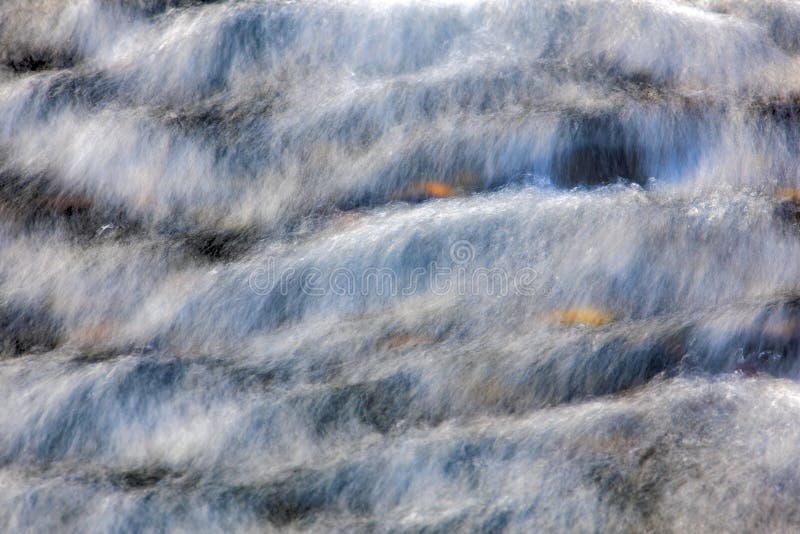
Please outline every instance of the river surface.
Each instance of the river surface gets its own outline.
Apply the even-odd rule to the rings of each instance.
[[[800,527],[800,54],[800,3],[788,1],[665,0],[375,1],[4,0],[0,5],[0,532],[392,531],[397,532],[797,531]]]

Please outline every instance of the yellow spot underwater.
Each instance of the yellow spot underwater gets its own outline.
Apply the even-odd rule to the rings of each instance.
[[[421,187],[422,191],[429,197],[440,198],[452,196],[455,194],[455,189],[448,184],[436,181],[428,181],[422,182]]]
[[[614,315],[607,311],[601,309],[590,307],[573,307],[558,310],[554,310],[547,315],[550,319],[565,325],[591,325],[595,326],[604,325],[614,321]]]
[[[778,200],[783,202],[788,201],[796,203],[800,203],[800,189],[796,188],[786,187],[782,187],[777,189],[775,195]]]

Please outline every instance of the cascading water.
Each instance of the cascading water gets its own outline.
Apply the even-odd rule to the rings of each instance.
[[[800,526],[800,188],[800,4],[789,1],[680,0],[378,1],[5,0],[0,12],[0,531],[260,531],[272,529],[431,531],[793,531]]]

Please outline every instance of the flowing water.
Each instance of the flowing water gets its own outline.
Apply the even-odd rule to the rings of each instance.
[[[0,531],[259,531],[275,529],[359,531],[797,531],[800,523],[800,224],[800,8],[795,1],[660,0],[376,1],[4,0],[0,13]]]

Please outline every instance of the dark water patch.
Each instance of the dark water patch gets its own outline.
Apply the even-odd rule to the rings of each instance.
[[[132,365],[126,361],[127,369],[117,369],[108,375],[114,378],[106,384],[87,379],[73,385],[67,393],[61,395],[58,405],[41,406],[37,424],[19,435],[9,444],[10,448],[0,453],[5,458],[24,458],[33,464],[46,464],[66,458],[89,458],[107,453],[114,436],[114,429],[123,421],[133,421],[143,416],[176,394],[186,374],[186,364],[178,361],[160,362],[152,358],[141,358]]]
[[[346,511],[357,516],[366,516],[373,508],[372,484],[376,473],[373,465],[346,464],[326,471],[296,469],[289,475],[277,481],[254,485],[244,485],[227,489],[213,497],[225,511],[235,509],[248,512],[276,526],[286,526],[290,524],[301,526],[316,515],[326,512]]]
[[[411,413],[417,384],[419,379],[408,373],[399,373],[381,380],[336,387],[312,396],[294,400],[291,404],[303,414],[307,414],[315,431],[323,435],[333,432],[348,420],[355,420],[381,433],[387,433]]]
[[[469,395],[481,410],[487,409],[494,413],[519,414],[549,406],[584,401],[591,398],[622,394],[635,390],[654,380],[679,374],[682,370],[682,362],[693,334],[690,326],[680,326],[643,338],[628,338],[622,335],[602,334],[602,339],[592,339],[592,334],[570,344],[534,357],[534,361],[517,370],[498,367],[486,377],[474,383]]]
[[[221,0],[104,0],[104,7],[125,11],[134,15],[150,17],[160,15],[171,9],[179,9],[195,7],[210,4],[219,3]]]
[[[757,101],[752,104],[756,111],[773,120],[779,123],[787,123],[796,125],[800,117],[800,95],[792,94],[778,99],[772,99],[761,102]]]
[[[123,490],[137,490],[147,488],[154,486],[170,476],[180,476],[167,470],[169,469],[158,467],[150,467],[146,468],[136,469],[112,474],[108,477],[112,484]]]
[[[162,249],[176,265],[194,262],[227,262],[239,259],[269,234],[268,230],[256,227],[223,229],[212,224],[198,223],[177,210],[169,220],[153,221],[139,213],[134,213],[124,205],[96,198],[84,192],[72,191],[60,186],[57,178],[46,172],[29,173],[7,168],[0,173],[0,207],[7,219],[14,220],[26,231],[43,234],[61,233],[72,238],[77,245],[90,246],[110,241],[151,240],[154,247]]]
[[[60,323],[53,315],[46,305],[10,301],[0,305],[0,356],[7,357],[14,357],[29,353],[46,352],[55,348],[62,342],[63,329]]]
[[[0,172],[0,205],[7,218],[13,218],[27,230],[48,233],[63,231],[83,244],[111,239],[120,239],[137,233],[141,234],[142,222],[133,217],[125,207],[104,202],[84,192],[71,191],[59,185],[55,176],[47,172],[30,173],[7,167]]]
[[[0,56],[0,61],[15,73],[20,74],[43,71],[69,68],[75,65],[76,61],[76,54],[68,52],[44,50],[18,50],[11,54],[6,53]]]
[[[247,253],[257,242],[258,236],[253,230],[224,230],[222,231],[209,231],[201,232],[187,236],[184,242],[191,255],[198,259],[214,262],[223,262],[235,260]]]
[[[727,365],[735,364],[735,369],[747,374],[764,373],[775,376],[796,378],[800,373],[800,297],[788,296],[766,305],[749,326],[742,331],[737,332],[726,347],[735,357]]]
[[[35,91],[31,93],[30,104],[35,116],[40,120],[48,120],[67,108],[80,112],[88,113],[100,110],[116,100],[122,99],[122,103],[130,103],[130,99],[125,93],[121,91],[120,80],[101,70],[83,69],[75,69],[56,73],[40,79]]]
[[[579,186],[594,186],[603,185],[620,180],[643,184],[646,179],[643,166],[645,155],[645,148],[639,144],[634,133],[625,127],[616,113],[607,112],[597,115],[576,115],[568,117],[562,122],[560,135],[561,145],[554,155],[551,171],[553,182],[560,187],[571,188]]]

